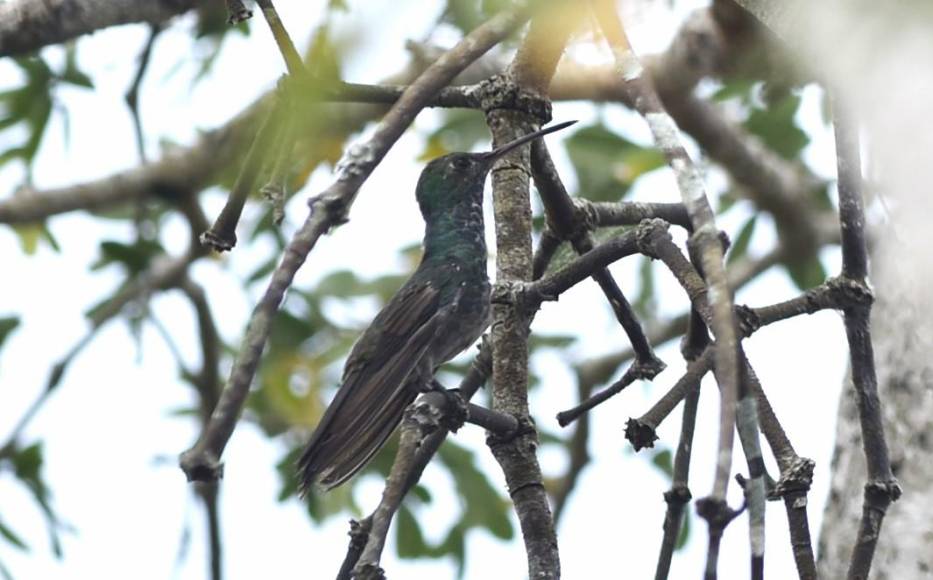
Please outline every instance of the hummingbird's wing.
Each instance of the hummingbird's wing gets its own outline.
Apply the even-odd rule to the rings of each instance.
[[[384,443],[401,420],[404,410],[417,396],[419,390],[408,384],[409,375],[418,367],[432,343],[437,329],[447,309],[440,308],[439,290],[429,282],[414,283],[410,281],[389,302],[354,346],[346,364],[342,385],[321,420],[299,462],[301,489],[307,491],[315,482],[328,489],[343,483],[365,465]]]

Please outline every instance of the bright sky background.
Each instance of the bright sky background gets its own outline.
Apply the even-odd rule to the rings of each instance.
[[[193,405],[191,390],[177,381],[177,366],[161,338],[147,325],[138,351],[125,323],[109,323],[70,368],[61,386],[25,432],[25,441],[45,440],[45,477],[51,483],[56,511],[76,529],[65,536],[63,561],[52,557],[40,512],[8,473],[0,473],[0,514],[33,548],[25,554],[0,541],[0,558],[18,578],[81,578],[198,579],[207,577],[204,518],[174,459],[197,435],[190,419],[170,417],[170,411]],[[63,250],[56,254],[44,245],[35,256],[24,256],[14,233],[0,227],[0,253],[4,260],[0,315],[21,314],[22,324],[0,353],[0,442],[39,393],[51,367],[88,331],[82,312],[116,287],[121,275],[112,269],[87,275],[102,239],[131,240],[130,227],[73,213],[49,222]],[[635,458],[621,435],[625,419],[643,411],[682,374],[675,344],[659,351],[670,367],[651,385],[635,385],[593,413],[591,452],[595,460],[583,474],[558,532],[565,578],[652,576],[660,541],[667,481],[644,458]],[[319,527],[312,524],[297,501],[275,502],[280,483],[274,468],[284,448],[244,422],[226,450],[221,502],[226,579],[334,577],[347,548],[347,519],[334,517]],[[827,489],[836,407],[847,358],[840,316],[822,313],[763,329],[747,342],[748,354],[799,454],[818,461],[810,507],[811,531],[816,538]],[[163,140],[190,144],[198,131],[220,125],[273,84],[284,67],[262,20],[255,20],[251,37],[231,34],[212,74],[192,87],[190,19],[186,18],[159,38],[142,92],[142,112],[151,156]],[[64,115],[54,115],[35,166],[35,184],[39,189],[100,177],[137,164],[131,121],[122,99],[147,34],[145,27],[129,26],[100,32],[79,41],[80,65],[95,80],[94,92],[64,86],[57,93],[68,112],[70,142],[64,141]],[[350,266],[367,278],[401,269],[397,248],[418,241],[424,228],[413,197],[423,136],[439,122],[430,110],[422,115],[366,183],[346,225],[320,241],[295,283],[308,289],[332,268]],[[436,18],[438,7],[424,12],[422,2],[351,2],[352,12],[337,19],[338,28],[360,42],[358,55],[345,70],[347,80],[369,83],[402,66],[404,40],[419,37]],[[588,357],[619,349],[626,341],[595,286],[588,282],[543,308],[533,329],[581,335],[571,351]],[[228,343],[237,343],[256,297],[241,294],[240,282],[269,250],[242,244],[228,258],[197,263],[194,275],[205,284],[221,331]],[[467,578],[522,578],[527,571],[519,533],[509,545],[477,531],[469,535]],[[555,413],[573,404],[572,381],[557,352],[548,352],[533,361],[546,382],[531,401],[540,426],[557,431]],[[710,492],[718,410],[714,384],[708,383],[702,396],[690,482],[695,498]],[[592,108],[584,104],[557,104],[553,119],[603,120],[646,144],[650,136],[639,119],[621,107]],[[780,578],[794,574],[782,503],[768,504],[767,575]],[[192,314],[179,295],[159,294],[151,303],[160,321],[171,327],[192,330],[175,338],[193,363],[198,354]],[[455,498],[442,470],[429,468],[424,477],[436,493],[434,504],[419,514],[430,539],[444,530],[453,516]],[[649,9],[631,37],[642,54],[661,50],[687,10],[682,6],[671,20],[662,9]],[[809,89],[801,113],[815,140],[807,152],[820,173],[832,175],[832,138],[819,119],[817,92]],[[747,519],[742,517],[726,531],[720,565],[723,579],[748,576]],[[451,561],[397,561],[391,538],[383,562],[390,578],[451,578]],[[737,301],[759,307],[797,294],[783,272],[763,276],[738,294]],[[706,555],[706,526],[694,516],[688,548],[675,555],[672,578],[698,577]],[[279,0],[284,21],[302,47],[323,10],[323,2]],[[641,199],[677,201],[673,178],[665,169],[645,179],[635,194]],[[456,438],[476,451],[492,481],[504,491],[504,481],[477,428],[467,427]],[[305,215],[304,199],[329,183],[329,170],[315,173],[308,188],[290,204],[285,229],[290,233]],[[664,313],[675,314],[687,307],[684,295],[667,275],[658,296]],[[377,503],[382,483],[370,478],[357,487],[357,499],[368,513]],[[180,219],[163,233],[168,249],[178,252],[188,241]],[[0,195],[9,195],[22,176],[18,167],[0,169]],[[659,432],[664,445],[675,446],[680,410]],[[0,91],[17,83],[15,66],[0,60]],[[634,262],[613,268],[625,287],[636,288]],[[540,457],[547,473],[562,471],[564,458],[549,451]],[[765,252],[774,238],[761,227],[750,252]],[[216,215],[224,198],[215,192],[204,199],[208,216]],[[743,212],[732,211],[720,226],[734,233]],[[364,306],[346,315],[363,323],[375,313]],[[838,269],[838,252],[827,251],[824,262],[831,273]],[[179,562],[182,530],[190,534],[187,555]],[[737,444],[734,470],[748,473]],[[557,160],[567,179],[573,174],[561,152]],[[53,47],[44,54],[59,63],[63,51]],[[713,171],[709,187],[721,187],[724,179]],[[734,484],[731,505],[742,502]],[[378,21],[380,35],[365,34]],[[259,216],[248,208],[245,220]]]

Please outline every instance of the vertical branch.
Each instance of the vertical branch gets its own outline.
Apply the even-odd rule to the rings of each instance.
[[[493,174],[493,184],[497,247],[497,282],[493,297],[493,323],[491,329],[493,360],[493,409],[520,417],[525,427],[518,436],[503,442],[490,437],[491,450],[505,473],[507,483],[520,523],[528,556],[530,578],[559,578],[559,560],[556,535],[540,468],[536,457],[537,435],[529,417],[527,393],[528,377],[528,326],[519,301],[512,292],[514,284],[530,280],[532,273],[531,236],[531,212],[529,200],[528,151],[515,151],[501,162]],[[504,109],[495,109],[487,112],[487,120],[497,143],[503,143],[536,130],[541,122],[526,113]]]
[[[141,162],[145,164],[148,160],[145,152],[144,135],[139,107],[139,89],[149,64],[154,43],[162,29],[161,24],[151,24],[147,41],[139,57],[139,62],[136,73],[132,82],[124,97],[131,112],[138,153]]]
[[[751,579],[761,580],[764,576],[765,524],[765,468],[758,433],[756,400],[747,388],[747,381],[743,380],[744,392],[738,404],[737,417],[737,428],[746,458],[749,471],[749,479],[745,481],[743,487],[749,514],[749,535],[751,558]]]
[[[866,282],[868,258],[864,232],[864,214],[861,187],[861,166],[857,125],[848,118],[845,106],[835,94],[832,105],[837,154],[839,205],[843,263],[841,276],[844,282],[862,293],[865,298],[861,303],[844,308],[844,321],[850,352],[851,375],[856,394],[864,451],[866,457],[868,481],[865,486],[863,512],[847,576],[852,580],[867,578],[887,507],[900,496],[901,490],[892,472],[883,427],[878,392],[870,325],[871,292]]]
[[[697,385],[693,385],[685,400],[680,437],[674,460],[671,489],[663,495],[668,507],[664,518],[662,543],[655,576],[655,580],[664,580],[668,578],[673,553],[682,528],[685,507],[692,497],[688,485],[689,470],[700,390]]]
[[[497,249],[497,281],[493,296],[493,323],[491,329],[493,361],[493,409],[516,416],[524,428],[508,440],[489,436],[491,450],[503,470],[520,524],[527,554],[529,577],[542,580],[560,578],[560,566],[557,538],[540,467],[536,456],[537,435],[528,412],[528,318],[514,292],[515,285],[532,280],[533,271],[531,211],[529,189],[530,163],[528,148],[524,146],[498,162],[492,173],[493,195]],[[566,42],[577,20],[569,15],[570,3],[563,3],[536,16],[506,75],[494,78],[483,86],[483,106],[495,143],[501,144],[533,131],[550,118],[550,103],[543,98]],[[515,104],[525,104],[525,110],[516,110]]]

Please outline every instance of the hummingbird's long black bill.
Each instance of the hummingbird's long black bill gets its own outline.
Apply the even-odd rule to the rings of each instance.
[[[486,160],[493,161],[501,157],[511,151],[537,138],[560,130],[575,124],[577,120],[571,120],[553,125],[528,134],[503,145],[489,152],[482,154]]]

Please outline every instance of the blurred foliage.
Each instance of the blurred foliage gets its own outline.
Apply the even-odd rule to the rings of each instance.
[[[287,448],[277,466],[281,480],[280,501],[290,501],[296,494],[295,464],[309,432],[318,421],[339,383],[343,361],[372,313],[385,304],[412,271],[420,256],[420,244],[399,251],[407,257],[405,268],[366,280],[350,267],[325,274],[312,288],[292,287],[276,317],[245,416]],[[481,531],[503,540],[515,536],[510,503],[478,467],[477,454],[448,439],[434,463],[453,483],[458,505],[451,524],[436,537],[426,537],[418,515],[437,506],[438,492],[423,484],[416,486],[401,508],[396,521],[396,544],[401,558],[452,558],[464,574],[467,533]],[[663,155],[653,147],[633,142],[607,122],[599,121],[573,131],[563,142],[576,177],[576,195],[597,201],[615,201],[629,197],[640,177],[665,166]],[[67,47],[63,65],[57,70],[40,55],[13,59],[21,78],[18,85],[0,93],[0,131],[22,132],[24,140],[0,153],[0,165],[18,159],[31,168],[54,109],[58,107],[55,90],[61,83],[92,89],[92,79],[78,67],[75,48]],[[792,91],[771,91],[755,80],[737,79],[724,82],[713,98],[736,108],[745,128],[783,158],[799,162],[810,139],[798,124],[801,97]],[[302,189],[315,170],[337,162],[350,137],[364,126],[350,126],[324,106],[289,111],[287,122],[299,128],[288,173],[288,197]],[[121,285],[86,313],[94,321],[123,289],[144,279],[170,245],[164,236],[102,241],[92,271],[115,268],[123,275]],[[343,78],[350,49],[331,23],[331,13],[350,10],[345,0],[329,0],[327,15],[315,30],[304,55],[311,79],[300,88],[311,96]],[[28,489],[47,521],[53,552],[60,554],[59,535],[66,527],[52,510],[49,491],[41,473],[43,458],[41,442],[22,448],[12,442],[0,451],[0,470],[8,470]],[[419,163],[453,151],[464,151],[489,144],[489,135],[482,112],[443,109],[438,127],[426,135]],[[192,30],[198,80],[211,71],[229,34],[250,34],[249,25],[228,26],[223,2],[200,4]],[[287,240],[267,207],[256,211],[244,239],[272,238],[275,247],[244,281],[246,288],[266,280],[278,262]],[[756,234],[765,228],[738,190],[729,189],[718,197],[717,212],[745,211],[728,256],[730,263],[748,255]],[[508,0],[448,0],[440,22],[465,34],[512,2]],[[372,507],[357,505],[353,482],[325,494],[311,493],[303,500],[310,518],[317,522],[349,513],[358,516]],[[658,318],[656,263],[641,257],[633,306],[647,325]],[[571,365],[579,355],[570,349],[577,336],[533,333],[528,344],[533,355],[556,348]],[[827,274],[814,255],[785,266],[801,289],[821,283]],[[43,241],[55,250],[59,246],[44,223],[15,226],[23,252],[34,254]],[[358,479],[386,476],[398,446],[394,436]],[[0,520],[0,539],[20,551],[30,545],[17,531],[16,523]],[[94,215],[131,223],[139,217],[135,207],[95,211]],[[651,463],[670,479],[672,472],[671,449],[660,448],[651,457]],[[167,204],[153,204],[148,217],[159,232],[175,208]],[[213,185],[229,189],[238,175],[239,163],[232,163],[215,177]],[[460,359],[443,367],[444,381],[458,381],[470,367]],[[549,272],[568,264],[576,255],[566,242],[558,249]],[[0,318],[0,348],[18,326],[19,317]],[[541,445],[565,447],[569,437],[540,430]],[[597,244],[628,229],[621,226],[593,232]],[[830,206],[828,186],[812,192],[822,207]],[[686,516],[678,548],[688,539],[691,517]],[[176,416],[199,422],[199,414],[187,408]],[[147,316],[144,306],[149,294],[141,298],[134,320]],[[224,351],[222,369],[232,361],[232,348]],[[533,371],[529,379],[532,389],[542,381]],[[539,232],[544,220],[538,212],[534,224]],[[190,331],[172,326],[170,332]],[[0,561],[0,574],[8,574]]]
[[[743,124],[748,131],[759,138],[763,144],[784,158],[795,162],[804,163],[802,155],[810,140],[809,135],[799,126],[798,115],[802,100],[800,96],[790,91],[778,91],[762,82],[746,79],[734,79],[723,83],[712,96],[713,100],[737,105],[745,119]],[[818,256],[794,256],[782,264],[793,283],[802,291],[823,283],[827,277],[827,272]],[[730,250],[728,262],[732,263],[747,255],[757,228],[757,215],[752,214],[745,219],[737,234],[733,238],[733,244]],[[824,209],[832,208],[828,183],[814,189],[811,193],[811,198],[815,206]],[[717,211],[721,214],[728,212],[743,195],[739,192],[730,190],[720,195]],[[824,99],[820,107],[826,107]]]
[[[61,558],[63,554],[60,534],[71,531],[70,526],[63,522],[52,507],[50,490],[42,476],[43,450],[41,441],[23,447],[15,439],[8,442],[0,451],[0,472],[9,471],[23,486],[31,496],[45,521],[51,549],[56,558]],[[0,537],[18,550],[29,551],[31,546],[14,529],[10,523],[0,520]],[[13,577],[0,561],[0,573],[7,578]]]
[[[65,51],[65,62],[59,71],[55,71],[44,58],[37,56],[24,56],[11,59],[17,66],[22,76],[22,84],[18,87],[0,92],[0,133],[19,126],[26,131],[26,141],[0,152],[0,167],[14,159],[21,159],[29,171],[41,143],[53,109],[56,104],[55,89],[60,83],[86,88],[94,88],[90,77],[78,68],[75,48],[69,45]]]
[[[464,34],[468,33],[500,11],[512,5],[512,0],[448,0],[442,17],[443,21],[451,24]]]
[[[485,117],[482,112],[470,110],[452,109],[443,111],[442,116],[443,120],[440,126],[434,131],[427,135],[425,148],[418,158],[418,162],[425,162],[452,152],[472,150],[477,143],[484,142],[489,142],[490,136],[485,121]]]
[[[1,349],[7,338],[20,324],[20,320],[18,316],[0,317],[0,347]]]
[[[212,70],[213,66],[221,52],[224,41],[229,33],[238,33],[242,35],[249,35],[249,27],[248,22],[241,22],[231,26],[227,21],[228,15],[225,5],[220,2],[207,2],[199,5],[196,11],[196,19],[193,34],[201,49],[197,59],[198,65],[195,81],[200,81]]]
[[[663,154],[653,147],[644,147],[636,144],[613,131],[601,123],[577,130],[565,140],[565,147],[575,171],[579,185],[579,195],[594,201],[617,201],[625,197],[636,180],[642,175],[665,165]]]
[[[60,252],[60,246],[45,222],[37,222],[39,223],[19,224],[11,227],[19,239],[20,247],[24,254],[28,255],[32,255],[36,253],[41,242],[45,242],[47,246],[56,252]]]

